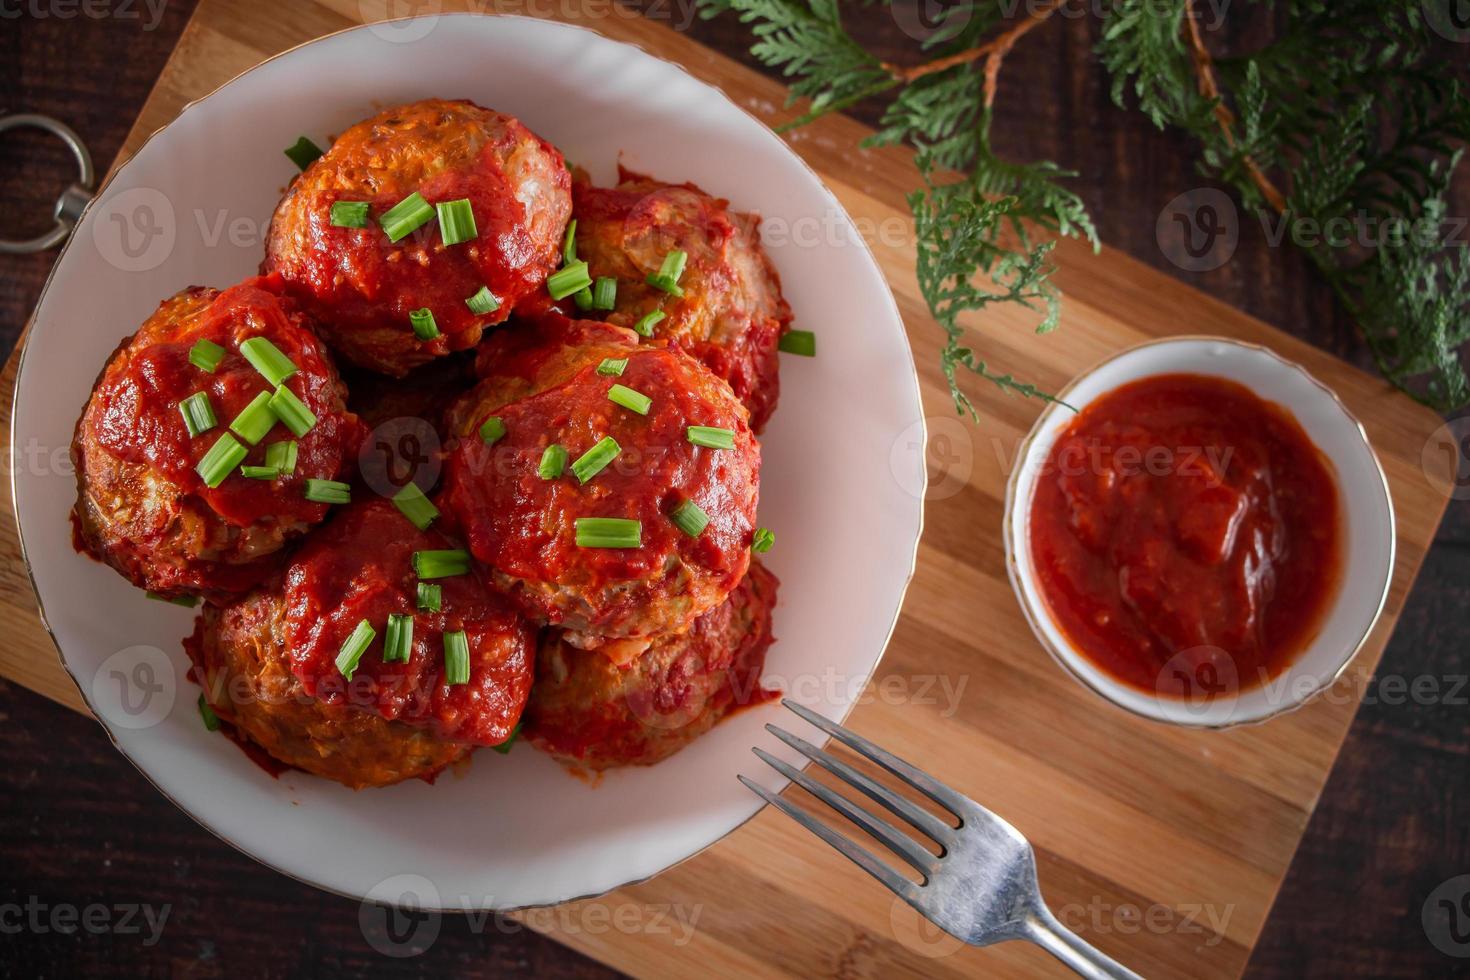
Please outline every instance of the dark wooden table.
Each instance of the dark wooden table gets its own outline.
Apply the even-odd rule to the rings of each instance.
[[[527,930],[447,918],[433,947],[411,960],[382,958],[363,940],[358,905],[278,876],[215,839],[170,804],[118,756],[97,724],[15,686],[0,684],[0,974],[16,976],[118,974],[133,976],[317,975],[492,976],[515,970],[542,976],[597,976],[610,971]],[[1451,507],[1299,852],[1251,966],[1253,976],[1448,976],[1469,963],[1446,956],[1427,941],[1420,911],[1437,884],[1470,871],[1470,686],[1448,696],[1470,672],[1470,505],[1457,501]],[[1082,172],[1073,184],[1089,205],[1105,241],[1273,324],[1367,367],[1369,361],[1352,328],[1300,252],[1269,245],[1259,226],[1247,223],[1234,259],[1213,273],[1183,274],[1160,253],[1153,230],[1161,207],[1180,192],[1199,186],[1190,143],[1110,104],[1102,71],[1092,58],[1095,18],[1057,20],[1029,36],[1006,62],[995,127],[1002,149],[1023,158],[1049,157]],[[70,0],[0,0],[0,110],[50,113],[81,133],[101,167],[113,157],[193,8],[192,0],[77,3]],[[65,150],[44,136],[13,132],[0,138],[0,235],[44,230],[52,201],[73,172]],[[8,355],[39,295],[55,254],[0,257],[0,338]],[[743,29],[725,20],[690,27],[697,40],[748,62]],[[125,906],[169,910],[156,943],[140,913],[124,929]],[[1426,704],[1400,693],[1423,676],[1434,678],[1442,696]],[[1452,214],[1468,213],[1470,181],[1460,181]],[[1252,22],[1228,39],[1244,45],[1269,25]],[[1449,52],[1462,76],[1469,47]],[[882,20],[874,22],[873,41],[884,43]]]

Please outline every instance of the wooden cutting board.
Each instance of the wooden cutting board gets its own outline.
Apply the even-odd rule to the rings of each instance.
[[[868,702],[852,713],[853,727],[974,796],[1012,821],[1037,847],[1043,888],[1053,908],[1084,936],[1147,976],[1236,977],[1246,962],[1447,501],[1421,464],[1421,451],[1442,420],[1383,383],[1112,250],[1098,255],[1067,241],[1057,250],[1065,302],[1062,331],[1039,340],[1014,310],[990,315],[976,343],[988,357],[1053,391],[1102,356],[1150,338],[1183,332],[1219,334],[1264,344],[1301,363],[1336,390],[1366,425],[1389,477],[1398,521],[1398,561],[1384,618],[1331,696],[1263,726],[1224,733],[1185,732],[1135,719],[1099,701],[1054,667],[1028,630],[1007,584],[999,532],[1006,470],[1040,406],[975,386],[983,421],[977,427],[956,422],[937,360],[939,335],[916,292],[912,246],[883,234],[873,246],[909,328],[930,421],[931,492],[915,580]],[[1063,975],[1046,955],[1019,943],[977,951],[937,934],[855,868],[769,809],[718,845],[654,879],[528,922],[577,949],[631,973],[674,977],[698,972],[845,976]],[[132,130],[123,159],[186,105],[271,54],[395,9],[392,0],[306,0],[266,6],[252,0],[203,0]],[[827,118],[791,137],[791,145],[826,181],[861,227],[906,227],[904,194],[918,182],[903,151],[859,152],[863,128],[847,118]],[[783,119],[781,86],[609,0],[495,4],[503,12],[552,13],[679,63],[769,123]],[[12,629],[0,652],[0,674],[78,710],[85,710],[38,618],[10,516],[0,524],[0,613]],[[6,441],[16,358],[0,376]],[[489,3],[431,2],[396,5],[396,11],[490,7]]]

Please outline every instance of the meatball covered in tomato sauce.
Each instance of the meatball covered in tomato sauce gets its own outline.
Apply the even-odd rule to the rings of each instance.
[[[324,346],[274,278],[252,279],[223,291],[195,286],[167,299],[136,333],[121,344],[104,368],[76,428],[72,449],[79,495],[73,514],[78,548],[113,567],[135,584],[166,596],[226,596],[246,591],[270,573],[283,547],[326,517],[327,506],[305,497],[307,480],[337,480],[349,474],[362,434],[362,424],[344,406],[344,388]],[[300,413],[293,421],[300,435],[265,405],[279,386],[248,358],[247,352],[266,355],[282,390]],[[207,454],[230,448],[239,456],[209,479]],[[268,473],[267,457],[292,464]]]
[[[324,336],[343,356],[360,366],[396,376],[446,353],[475,346],[486,328],[503,321],[520,301],[539,290],[558,263],[563,235],[571,210],[570,179],[560,152],[512,117],[463,101],[427,100],[387,110],[348,129],[290,185],[272,220],[264,268],[278,272],[323,322]],[[383,217],[406,201],[410,214],[417,203],[423,224],[384,228]],[[408,315],[423,308],[433,313],[436,333],[426,339],[415,332]],[[438,204],[469,211],[472,221],[445,221]]]
[[[393,784],[412,777],[430,779],[439,771],[470,753],[472,746],[440,740],[431,733],[346,704],[329,704],[310,696],[292,670],[287,653],[287,608],[278,591],[261,590],[225,607],[206,606],[197,621],[194,634],[184,643],[194,663],[193,678],[200,683],[210,707],[244,748],[261,750],[276,763],[339,782],[355,789]]]
[[[629,663],[618,664],[598,651],[585,651],[566,642],[560,631],[549,631],[538,658],[537,679],[526,715],[525,734],[534,745],[570,765],[596,770],[658,762],[684,747],[736,708],[766,700],[771,696],[759,685],[766,652],[772,641],[771,619],[778,583],[774,576],[754,561],[746,577],[724,603],[700,616],[686,634],[660,637]]]
[[[728,201],[712,197],[693,184],[673,185],[624,171],[617,187],[596,188],[579,173],[573,187],[577,256],[588,263],[589,275],[617,279],[616,307],[608,320],[632,327],[650,313],[662,312],[665,316],[650,327],[653,337],[665,339],[689,352],[726,381],[750,411],[752,427],[759,433],[772,413],[779,395],[778,342],[793,318],[781,290],[779,277],[760,243],[758,217],[731,211]],[[666,256],[680,250],[687,258],[675,294],[647,280],[661,271]]]
[[[589,648],[625,642],[640,650],[656,634],[684,631],[703,613],[723,602],[747,570],[758,495],[760,450],[747,422],[747,412],[725,383],[679,349],[636,344],[625,329],[550,316],[531,328],[520,350],[503,350],[498,373],[492,373],[449,410],[447,424],[453,446],[446,457],[441,505],[462,530],[473,554],[490,569],[494,582],[538,622],[562,626],[568,642]],[[565,467],[554,465],[564,451]]]

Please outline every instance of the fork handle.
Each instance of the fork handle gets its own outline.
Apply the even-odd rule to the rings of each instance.
[[[1080,976],[1093,980],[1143,980],[1140,976],[1090,945],[1060,923],[1046,906],[1042,906],[1028,917],[1025,923],[1025,937],[1040,946]]]

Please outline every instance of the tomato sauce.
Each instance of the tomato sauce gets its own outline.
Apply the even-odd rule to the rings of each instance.
[[[1254,687],[1279,674],[1315,635],[1339,584],[1342,543],[1339,495],[1331,465],[1289,413],[1230,380],[1172,373],[1124,385],[1089,404],[1061,434],[1049,455],[1031,502],[1030,547],[1038,583],[1055,622],[1078,650],[1103,670],[1129,686],[1168,696],[1187,696],[1203,665],[1236,691]]]

